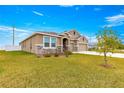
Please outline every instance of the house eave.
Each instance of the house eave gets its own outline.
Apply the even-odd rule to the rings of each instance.
[[[30,38],[35,35],[39,35],[37,34],[42,35],[43,35],[55,37],[63,37],[59,35],[47,34],[49,33],[37,32],[36,32],[34,33],[23,40],[18,44],[20,44],[26,40]]]

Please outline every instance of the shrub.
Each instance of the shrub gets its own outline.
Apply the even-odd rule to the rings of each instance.
[[[65,51],[64,52],[65,56],[68,57],[70,55],[72,55],[72,52],[67,50]]]
[[[69,55],[72,55],[73,53],[71,51],[67,51]]]
[[[60,54],[56,53],[55,52],[54,57],[58,57],[59,55]]]
[[[49,53],[47,54],[42,55],[45,57],[51,57],[51,54]]]
[[[97,51],[97,50],[94,46],[93,48],[89,48],[88,51]]]
[[[36,55],[38,59],[39,58],[42,56],[38,54]]]

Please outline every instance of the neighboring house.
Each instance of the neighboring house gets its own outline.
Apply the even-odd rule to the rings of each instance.
[[[50,52],[51,53],[60,52],[64,52],[62,51],[68,50],[73,52],[74,51],[87,51],[88,49],[88,41],[85,36],[81,36],[76,30],[70,30],[72,31],[64,32],[58,35],[57,33],[51,32],[37,32],[33,34],[21,42],[20,41],[21,48],[24,52],[25,51],[37,54],[42,54]]]

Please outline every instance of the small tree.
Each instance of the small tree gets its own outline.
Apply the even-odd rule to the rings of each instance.
[[[103,65],[107,66],[108,64],[107,58],[107,54],[108,52],[112,52],[112,54],[114,50],[119,47],[120,41],[116,32],[109,28],[105,28],[101,31],[99,31],[99,33],[97,35],[97,39],[98,41],[97,46],[98,50],[101,50],[99,51],[104,53],[104,62],[105,64]]]

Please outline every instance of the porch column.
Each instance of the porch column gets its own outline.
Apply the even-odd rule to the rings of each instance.
[[[63,38],[61,38],[61,52],[63,52]]]
[[[70,39],[68,37],[68,49],[70,52]]]

